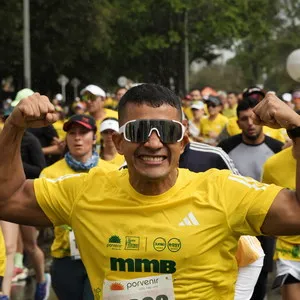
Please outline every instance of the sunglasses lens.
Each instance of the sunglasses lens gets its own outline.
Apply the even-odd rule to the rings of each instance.
[[[91,101],[95,101],[97,97],[98,96],[96,96],[92,94],[86,94],[82,96],[82,100],[86,102],[88,102],[90,100]]]
[[[125,134],[126,138],[135,143],[143,143],[147,141],[152,130],[153,131],[158,131],[160,138],[163,143],[175,143],[182,138],[183,132],[181,124],[174,122],[170,120],[136,120],[136,121],[128,123],[125,128]]]

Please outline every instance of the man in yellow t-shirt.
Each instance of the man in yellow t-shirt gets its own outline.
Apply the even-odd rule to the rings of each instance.
[[[228,118],[232,118],[237,117],[237,114],[236,109],[238,105],[238,102],[237,93],[236,93],[232,91],[230,92],[228,92],[227,97],[228,104],[228,108],[223,109],[222,114]]]
[[[82,97],[83,101],[85,101],[87,105],[87,112],[96,120],[96,124],[97,128],[100,128],[100,123],[101,125],[102,120],[108,117],[118,118],[118,114],[116,111],[104,107],[105,103],[106,95],[105,91],[101,88],[95,85],[88,85],[88,86],[84,88],[81,92]],[[101,136],[99,131],[97,131],[96,135],[96,139],[97,151],[99,151],[100,143]]]
[[[277,276],[273,286],[277,287],[281,286],[284,299],[295,299],[293,295],[299,295],[300,291],[300,253],[299,249],[300,239],[300,235],[296,236],[279,236],[277,239],[274,257],[276,261],[277,271]],[[293,146],[292,146],[269,158],[265,163],[263,169],[262,181],[269,184],[278,184],[291,190],[295,190],[296,174],[296,160],[293,153]]]
[[[210,95],[206,101],[208,112],[208,117],[206,118],[202,118],[200,122],[200,132],[202,139],[203,137],[203,142],[204,142],[211,145],[216,145],[217,142],[216,142],[219,135],[228,122],[228,118],[227,118],[220,113],[222,108],[221,102],[219,98],[211,96]]]
[[[19,149],[24,128],[28,126],[44,126],[57,118],[47,97],[35,94],[23,100],[14,110],[0,135],[0,148],[4,149],[0,157],[0,219],[34,225],[69,225],[74,231],[78,247],[92,285],[95,299],[142,299],[148,297],[156,299],[204,299],[233,299],[237,270],[235,255],[238,240],[241,235],[277,235],[300,234],[300,207],[295,193],[274,185],[269,185],[222,170],[211,170],[199,174],[178,168],[178,160],[188,141],[182,121],[181,105],[176,95],[167,88],[152,84],[144,84],[131,88],[123,97],[119,104],[120,124],[119,134],[112,135],[119,153],[124,154],[129,170],[104,173],[98,168],[92,169],[89,173],[65,175],[56,179],[43,178],[32,181],[26,180],[22,172]],[[279,127],[281,123],[289,129],[297,128],[289,132],[299,141],[297,130],[300,125],[300,117],[274,95],[269,94],[253,111],[255,122]],[[10,168],[14,170],[13,174],[6,171]],[[46,116],[41,121],[41,114]]]

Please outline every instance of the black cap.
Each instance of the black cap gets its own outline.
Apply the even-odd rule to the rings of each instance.
[[[205,102],[208,103],[212,103],[216,105],[217,106],[221,105],[222,104],[220,99],[218,97],[210,96],[206,99],[205,98]]]
[[[263,91],[264,90],[258,87],[254,86],[253,87],[249,87],[245,89],[244,88],[243,94],[243,98],[250,97],[251,97],[251,95],[255,94],[259,94],[263,97],[265,97],[265,92]]]
[[[97,128],[95,120],[92,116],[88,115],[80,114],[76,114],[78,115],[73,115],[68,121],[64,123],[63,128],[63,130],[67,132],[71,127],[72,124],[75,123],[79,124],[86,128],[94,131],[95,133],[97,130]]]

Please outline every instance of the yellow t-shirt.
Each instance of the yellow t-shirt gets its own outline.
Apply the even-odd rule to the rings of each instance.
[[[0,276],[4,276],[6,268],[6,251],[4,238],[2,233],[1,226],[0,228]]]
[[[229,108],[223,109],[222,113],[225,117],[229,118],[233,118],[237,116],[237,114],[236,110],[238,105],[236,104],[233,108]]]
[[[200,134],[205,137],[209,137],[209,133],[212,132],[219,135],[228,122],[228,118],[220,114],[219,113],[215,119],[216,120],[210,120],[208,116],[208,118],[202,118],[201,120],[201,124],[200,129],[201,133]]]
[[[263,130],[264,134],[270,137],[280,141],[283,143],[287,142],[286,141],[286,138],[282,129],[276,129],[265,126],[264,125]]]
[[[259,258],[264,256],[264,252],[259,241],[256,237],[252,236],[243,236],[245,235],[241,236],[238,242],[238,247],[236,255],[237,262],[239,267],[245,267],[250,264],[254,262]]]
[[[118,168],[124,164],[125,160],[124,156],[119,154],[118,152],[115,157],[111,160],[107,161],[109,160],[105,160],[106,162],[114,165]]]
[[[275,197],[282,188],[272,185],[265,185],[250,178],[234,175],[229,171],[212,169],[203,173],[195,173],[180,168],[176,184],[162,195],[148,196],[140,194],[130,185],[128,170],[105,173],[99,168],[95,168],[87,174],[75,174],[52,180],[41,178],[34,181],[35,195],[40,206],[52,222],[56,225],[67,224],[73,228],[83,262],[87,270],[96,299],[102,299],[103,284],[104,280],[120,280],[133,279],[168,273],[172,275],[176,300],[189,299],[205,300],[210,299],[233,299],[235,282],[237,275],[237,264],[235,256],[240,235],[261,235],[261,227],[268,211]]]
[[[104,118],[102,119],[96,120],[97,131],[96,136],[96,142],[99,146],[101,137],[100,130],[100,126],[102,121],[106,118],[114,118],[118,119],[118,112],[110,109],[105,108],[105,110],[104,108],[106,114],[105,114]]]
[[[182,109],[188,120],[192,120],[193,119],[193,115],[192,111],[190,107],[182,107]]]
[[[273,183],[279,185],[295,191],[296,172],[296,161],[292,154],[292,146],[274,155],[269,158],[265,163],[263,167],[262,181],[266,183]],[[281,236],[277,238],[276,247],[274,258],[276,259],[281,258],[291,260],[300,261],[300,235],[296,236]]]
[[[107,98],[106,98],[104,106],[106,107],[104,108],[109,108],[109,109],[113,108],[115,109],[117,107],[118,103],[118,101],[110,97],[109,97]]]
[[[231,117],[233,118],[229,118],[229,120],[227,124],[226,123],[226,128],[229,135],[231,136],[236,135],[241,133],[241,129],[239,127],[237,123],[237,117]]]
[[[53,257],[60,258],[67,256],[70,256],[70,250],[69,235],[70,227],[66,225],[62,225],[60,226],[55,226],[54,232],[55,234],[55,238],[51,247],[51,254]],[[69,167],[65,160],[66,159],[62,159],[46,168],[41,172],[40,177],[55,178],[68,174],[74,174],[78,173]],[[112,171],[117,168],[103,160],[99,159],[98,166],[100,168],[104,171]]]
[[[66,132],[63,130],[63,126],[65,122],[65,120],[59,120],[54,123],[53,122],[53,126],[57,133],[60,140],[65,140],[66,136]]]

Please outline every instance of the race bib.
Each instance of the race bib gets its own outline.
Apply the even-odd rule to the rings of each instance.
[[[130,280],[126,280],[114,281],[104,280],[103,289],[103,300],[175,300],[172,277],[171,273],[166,275],[162,275],[147,277],[139,278]]]
[[[74,231],[70,231],[69,234],[70,250],[71,254],[71,258],[77,260],[77,259],[81,259],[80,253],[79,252],[79,248],[78,250],[76,240],[75,238]]]

